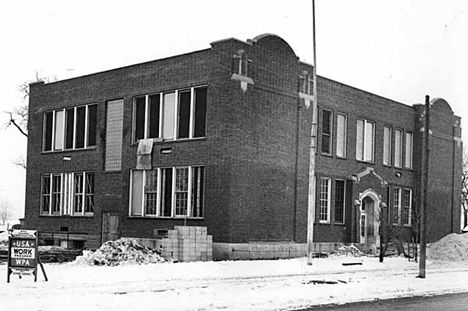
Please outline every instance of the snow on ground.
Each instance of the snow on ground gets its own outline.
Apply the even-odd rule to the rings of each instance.
[[[0,275],[5,277],[0,283],[1,310],[40,310],[45,311],[80,310],[111,310],[115,311],[140,310],[289,310],[321,304],[339,303],[406,296],[461,292],[468,290],[468,268],[460,262],[427,262],[427,279],[417,279],[418,264],[401,257],[386,258],[384,263],[379,263],[378,258],[337,256],[323,259],[315,259],[312,266],[307,266],[305,258],[282,260],[202,262],[192,263],[162,263],[143,265],[91,266],[74,263],[62,264],[46,264],[45,268],[49,281],[45,282],[40,271],[36,284],[31,276],[25,276],[21,279],[13,275],[10,283],[6,283],[6,265],[0,265]],[[359,262],[363,265],[342,266],[343,262]],[[335,284],[314,284],[314,281],[326,281]]]

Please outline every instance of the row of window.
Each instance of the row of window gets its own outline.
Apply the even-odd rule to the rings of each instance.
[[[94,211],[94,173],[90,172],[81,172],[77,173],[43,174],[42,176],[41,211],[41,215],[74,215],[76,216],[93,215]]]
[[[399,129],[393,129],[388,126],[384,126],[383,145],[383,164],[389,166],[393,165],[398,168],[404,167],[411,170],[413,163],[413,134]],[[356,122],[356,159],[361,161],[370,162],[374,162],[375,146],[375,122],[358,118]],[[322,116],[321,149],[323,154],[332,155],[333,114],[331,110],[322,109]],[[342,158],[346,158],[347,142],[347,115],[339,113],[336,114],[336,156]]]
[[[207,99],[207,87],[193,87],[187,89],[135,97],[133,108],[133,141],[149,138],[158,138],[166,140],[197,138],[205,136]],[[57,151],[89,148],[96,146],[97,104],[91,104],[45,112],[43,123],[43,151]]]
[[[392,204],[393,208],[392,213],[393,217],[392,224],[399,225],[401,224],[411,226],[412,200],[412,189],[396,187],[393,190],[393,197]],[[332,222],[332,182],[331,178],[320,178],[318,203],[319,223],[328,223]],[[346,185],[344,180],[334,180],[334,204],[333,209],[334,223],[341,224],[345,223],[345,209]]]
[[[88,105],[57,110],[51,111],[44,113],[43,144],[43,151],[53,151],[79,149],[92,147],[96,145],[96,137],[97,105]]]
[[[203,217],[204,187],[204,167],[198,166],[192,167],[179,167],[159,168],[151,170],[133,170],[131,173],[131,195],[129,212],[130,216],[151,217],[184,217],[199,218]]]

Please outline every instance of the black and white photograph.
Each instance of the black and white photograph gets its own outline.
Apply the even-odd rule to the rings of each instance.
[[[5,1],[0,4],[0,80],[4,99],[0,104],[0,295],[0,310],[17,311],[158,311],[421,310],[468,310],[468,152],[464,151],[468,113],[468,2],[463,0],[432,1],[318,0],[157,1],[143,0],[21,1]]]

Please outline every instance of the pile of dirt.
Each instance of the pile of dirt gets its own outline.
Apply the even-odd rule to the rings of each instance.
[[[453,233],[446,236],[440,240],[430,245],[427,252],[427,258],[431,260],[446,261],[468,261],[468,234],[459,234]]]
[[[159,253],[139,243],[135,239],[123,238],[118,240],[105,242],[100,248],[93,252],[89,251],[83,252],[83,256],[77,258],[74,263],[77,264],[115,266],[123,264],[141,264],[158,263],[166,261],[159,254]]]
[[[365,254],[355,246],[353,245],[348,246],[344,245],[334,251],[333,254],[338,255],[352,256],[357,257],[362,256]]]

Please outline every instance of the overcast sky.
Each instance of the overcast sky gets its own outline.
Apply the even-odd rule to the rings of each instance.
[[[177,1],[97,1],[41,1],[28,0],[24,1],[2,1],[0,5],[0,38],[1,42],[0,75],[3,99],[0,112],[10,110],[23,102],[18,87],[23,81],[34,80],[36,71],[42,76],[58,80],[207,48],[212,41],[232,37],[247,41],[262,33],[273,33],[285,39],[304,62],[313,63],[311,0],[280,1],[276,0],[261,1],[249,0],[223,1],[219,0]],[[432,97],[442,97],[447,100],[456,114],[462,117],[462,126],[468,129],[468,108],[465,102],[468,82],[468,0],[394,0],[390,1],[362,0],[316,0],[317,68],[318,74],[409,105],[423,102],[426,94]],[[4,144],[0,156],[0,198],[10,201],[14,218],[22,217],[24,209],[25,170],[11,164],[19,156],[26,153],[26,139],[14,130],[3,128],[8,118],[2,113],[0,117],[0,141]]]

